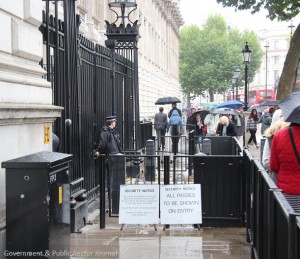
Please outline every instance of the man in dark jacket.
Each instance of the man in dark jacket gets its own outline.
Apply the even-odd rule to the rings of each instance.
[[[158,150],[160,150],[160,146],[161,148],[161,145],[163,150],[165,147],[165,136],[168,122],[167,117],[167,115],[162,111],[164,111],[163,107],[159,107],[159,112],[155,114],[154,123],[154,128],[156,129],[156,133],[158,146]]]
[[[264,135],[265,130],[269,128],[271,124],[272,120],[272,117],[274,112],[274,108],[272,107],[268,109],[270,110],[269,111],[264,113],[260,118],[258,122],[259,123],[261,123],[261,134]]]
[[[172,104],[172,108],[169,112],[168,116],[170,120],[169,119],[169,124],[172,119],[170,118],[173,116],[177,115],[177,118],[178,116],[180,120],[180,124],[176,125],[170,125],[169,126],[168,129],[170,129],[171,138],[172,144],[172,150],[175,156],[177,154],[178,150],[178,145],[180,137],[182,128],[181,114],[181,110],[177,108],[177,106],[176,102],[173,102]]]

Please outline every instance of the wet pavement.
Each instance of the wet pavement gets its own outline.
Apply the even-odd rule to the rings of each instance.
[[[178,258],[182,259],[189,258],[214,259],[223,259],[227,258],[236,259],[251,258],[251,248],[250,244],[246,242],[246,232],[245,228],[200,228],[200,230],[190,225],[171,225],[169,229],[164,230],[164,226],[160,225],[156,226],[157,230],[151,225],[124,225],[122,231],[117,218],[110,218],[106,215],[106,229],[99,229],[99,209],[91,214],[89,220],[93,223],[84,227],[81,234],[71,234],[71,258],[92,258],[145,259],[169,259]]]
[[[106,214],[106,229],[99,229],[99,210],[95,210],[89,217],[90,224],[82,228],[82,234],[71,234],[71,259],[84,258],[123,259],[188,259],[192,258],[211,259],[224,259],[228,258],[233,259],[251,259],[251,246],[246,240],[246,228],[213,228],[207,227],[198,229],[190,225],[171,225],[169,229],[164,229],[163,225],[156,226],[156,231],[153,225],[124,225],[122,231],[117,217],[110,217]],[[249,149],[254,158],[260,159],[260,147],[258,150],[254,145],[250,145]],[[261,137],[258,130],[257,139],[260,144]]]

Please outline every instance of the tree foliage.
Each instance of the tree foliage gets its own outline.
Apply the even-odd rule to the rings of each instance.
[[[268,13],[267,17],[271,20],[276,19],[280,21],[288,21],[298,15],[300,11],[300,4],[299,0],[289,0],[285,1],[271,0],[242,0],[244,1],[236,0],[217,0],[217,2],[222,4],[225,7],[236,7],[237,10],[249,10],[253,13],[259,12],[262,8],[266,9]],[[293,35],[289,49],[287,54],[282,73],[280,78],[277,95],[276,99],[281,100],[287,95],[293,91],[295,82],[297,77],[297,73],[299,65],[300,53],[300,24],[299,24]]]
[[[195,25],[187,26],[183,27],[180,33],[180,80],[183,91],[186,95],[192,94],[197,95],[204,95],[204,92],[208,91],[210,96],[210,101],[213,101],[213,97],[214,93],[224,93],[230,85],[233,72],[238,65],[242,71],[239,82],[241,86],[244,85],[244,71],[243,58],[241,52],[247,40],[253,52],[251,63],[248,72],[249,83],[253,80],[256,71],[260,66],[263,53],[260,47],[259,42],[255,34],[249,31],[241,32],[235,29],[229,29],[224,19],[219,15],[209,16],[202,29]]]
[[[288,0],[284,1],[274,0],[242,0],[244,1],[236,0],[217,0],[217,2],[222,4],[225,7],[234,7],[238,10],[251,10],[252,14],[259,12],[263,8],[268,10],[268,14],[267,17],[272,20],[277,19],[280,21],[285,21],[290,20],[297,15],[300,11],[300,5],[299,0]]]

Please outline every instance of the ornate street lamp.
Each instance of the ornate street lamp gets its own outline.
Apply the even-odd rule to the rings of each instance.
[[[242,51],[245,67],[245,83],[244,96],[245,110],[249,109],[248,108],[248,89],[248,65],[250,62],[251,54],[252,52],[249,48],[248,42],[246,42],[244,49]]]
[[[238,80],[240,76],[240,70],[238,66],[237,66],[233,74],[232,80],[232,84],[236,87],[236,96],[235,100],[237,100],[238,92]]]
[[[264,46],[266,50],[266,61],[265,59],[266,65],[266,71],[265,86],[265,100],[267,100],[267,91],[268,75],[268,49],[270,46],[269,47],[269,42],[267,42],[265,46]]]
[[[120,18],[122,19],[122,23],[125,27],[125,18],[126,18],[132,23],[129,18],[130,13],[137,9],[137,7],[136,0],[108,0],[108,3],[109,9],[115,13],[116,13],[117,17],[116,21],[115,22]],[[134,9],[129,12],[127,16],[125,16],[125,11],[126,7],[134,7]],[[113,7],[117,7],[121,8],[121,15],[120,15],[115,11],[112,9],[111,8]]]
[[[108,4],[111,6],[116,7],[122,7],[120,6],[125,5],[127,7],[135,7],[136,5],[136,0],[108,0]]]
[[[141,130],[139,120],[139,94],[138,71],[138,49],[137,45],[139,38],[139,27],[138,20],[132,22],[129,17],[132,12],[138,8],[135,0],[108,0],[109,9],[116,14],[116,20],[112,22],[105,21],[106,25],[106,33],[107,39],[104,44],[111,50],[111,56],[112,60],[111,65],[111,114],[118,116],[121,122],[123,132],[122,147],[125,150],[138,150],[141,145],[141,137],[140,139]],[[118,204],[119,198],[119,186],[123,182],[122,178],[118,177],[116,179],[112,179],[112,186],[118,186],[112,191],[111,198],[112,204],[117,204],[112,206],[111,212],[114,214],[119,214],[119,208]],[[124,59],[126,60],[126,69],[121,77],[118,69],[118,61]],[[105,215],[101,218],[104,222]]]
[[[116,111],[116,101],[115,76],[115,64],[116,54],[122,54],[123,57],[130,59],[135,67],[131,69],[135,72],[133,85],[134,91],[138,93],[138,61],[137,44],[139,37],[139,26],[138,21],[132,22],[129,17],[132,12],[137,9],[136,0],[108,0],[108,5],[110,10],[116,14],[116,20],[111,23],[105,20],[106,26],[106,32],[107,40],[104,42],[107,48],[111,49],[112,63],[111,73],[112,83],[112,112],[111,114],[115,115]],[[113,9],[111,8],[121,8],[121,14]],[[134,8],[126,13],[128,14],[126,16],[125,13],[126,8]],[[138,94],[135,94],[136,98],[137,98],[136,102],[138,102]],[[124,20],[127,19],[128,23],[126,25]],[[117,24],[120,19],[122,21]],[[138,108],[135,110],[138,111]]]
[[[234,97],[234,88],[236,85],[236,83],[237,79],[233,76],[231,79],[232,93],[232,100],[236,99]]]

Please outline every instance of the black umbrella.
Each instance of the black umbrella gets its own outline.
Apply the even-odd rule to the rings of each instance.
[[[176,103],[181,103],[181,102],[178,98],[174,97],[162,97],[158,99],[155,103],[155,105],[160,105],[171,104],[175,102]]]
[[[267,108],[264,106],[262,106],[258,104],[254,104],[256,105],[253,105],[249,108],[248,108],[247,112],[250,112],[254,109],[256,109],[258,113],[264,112],[263,111]]]
[[[277,106],[278,105],[280,101],[278,100],[267,100],[263,102],[259,105],[264,106]]]
[[[208,110],[199,110],[195,111],[192,115],[191,114],[190,121],[194,121],[196,118],[196,114],[200,114],[200,116],[203,122],[204,120],[206,116],[206,115],[210,113]]]
[[[288,95],[285,99],[278,104],[278,105],[282,110],[285,120],[285,121],[295,123],[300,124],[300,93],[299,91]]]

